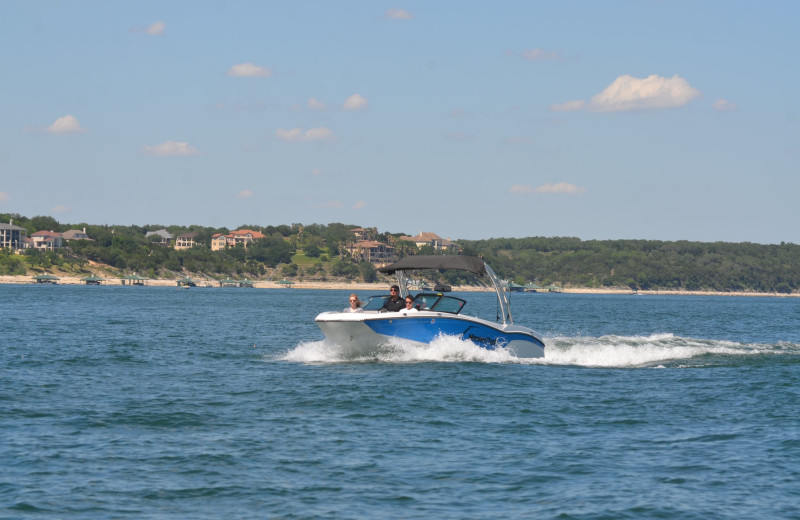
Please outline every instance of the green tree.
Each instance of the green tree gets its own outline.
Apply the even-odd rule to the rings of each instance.
[[[361,262],[358,266],[359,272],[364,281],[369,283],[373,282],[377,280],[377,275],[376,270],[373,264],[369,262]]]

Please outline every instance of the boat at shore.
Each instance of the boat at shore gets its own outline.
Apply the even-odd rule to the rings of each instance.
[[[365,353],[397,340],[423,347],[440,336],[449,336],[472,342],[482,348],[489,350],[504,350],[519,358],[543,357],[545,346],[540,334],[530,328],[514,324],[505,285],[481,258],[469,256],[422,255],[406,257],[378,270],[386,274],[396,274],[401,297],[405,298],[409,293],[414,299],[417,309],[388,312],[381,309],[389,295],[371,296],[360,312],[323,312],[314,319],[328,341]],[[451,270],[470,273],[487,278],[493,287],[497,296],[498,313],[496,322],[461,313],[468,301],[436,291],[411,294],[408,289],[411,272]]]

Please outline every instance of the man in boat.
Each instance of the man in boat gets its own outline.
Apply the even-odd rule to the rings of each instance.
[[[383,311],[393,312],[397,312],[405,309],[405,304],[404,300],[400,296],[400,291],[398,285],[392,285],[390,288],[390,296],[384,303],[380,310]]]
[[[405,307],[403,310],[407,312],[418,312],[419,310],[415,304],[416,303],[414,299],[411,295],[408,295],[405,299]]]

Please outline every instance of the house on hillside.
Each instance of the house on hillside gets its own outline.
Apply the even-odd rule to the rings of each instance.
[[[359,262],[364,261],[379,265],[391,263],[396,261],[395,248],[391,246],[375,241],[369,241],[359,240],[346,246],[347,251],[353,259]]]
[[[63,233],[62,236],[63,240],[68,242],[72,240],[91,240],[86,232],[86,228],[84,226],[83,230],[69,230]]]
[[[429,232],[421,232],[417,235],[412,237],[404,236],[399,239],[414,243],[419,248],[427,246],[431,247],[436,251],[441,251],[451,253],[455,253],[459,251],[460,246],[456,243],[448,239],[443,239],[435,233]]]
[[[442,250],[452,254],[453,253],[460,253],[462,249],[460,245],[454,242],[449,239],[442,239]]]
[[[13,225],[13,218],[8,224],[0,223],[0,248],[6,248],[12,250],[20,250],[26,247],[26,243],[28,239],[26,229],[18,226]]]
[[[199,233],[194,232],[190,232],[177,236],[175,242],[174,249],[179,250],[183,250],[192,248],[201,244],[195,241]]]
[[[370,228],[354,228],[349,230],[354,236],[356,241],[365,240],[374,240],[377,236],[377,228],[374,227]]]
[[[61,248],[63,244],[62,234],[56,232],[43,230],[35,232],[31,235],[32,245],[35,249],[46,251],[52,251]]]
[[[212,236],[211,245],[212,251],[222,250],[228,247],[234,247],[240,243],[245,249],[252,241],[266,238],[266,235],[258,231],[247,229],[239,229],[231,232],[225,235],[219,233]]]
[[[148,239],[153,236],[159,237],[155,242],[153,242],[168,247],[174,236],[165,229],[160,230],[147,232],[144,237]]]

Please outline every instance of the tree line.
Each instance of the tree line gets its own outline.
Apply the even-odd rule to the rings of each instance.
[[[743,291],[791,293],[800,291],[800,246],[790,243],[773,244],[640,240],[583,240],[572,237],[530,237],[526,238],[495,238],[483,240],[457,240],[464,254],[483,256],[501,277],[520,283],[598,288],[624,287],[632,289]],[[135,271],[155,278],[168,273],[199,273],[216,276],[243,276],[262,277],[278,268],[280,276],[313,279],[341,278],[374,281],[377,277],[373,266],[353,263],[344,252],[345,245],[353,240],[351,229],[361,226],[340,223],[304,225],[297,223],[274,226],[243,225],[238,228],[260,230],[267,238],[255,241],[246,248],[239,246],[219,251],[210,251],[210,239],[216,233],[228,234],[230,229],[198,226],[117,226],[80,224],[62,224],[48,216],[25,217],[15,214],[0,214],[0,223],[14,219],[14,224],[26,228],[29,236],[39,230],[63,231],[84,228],[92,240],[71,241],[63,251],[45,252],[27,249],[22,258],[7,251],[0,252],[0,274],[26,274],[28,268],[69,267],[83,270],[90,261],[104,264],[121,271]],[[145,238],[145,233],[164,228],[175,236],[189,232],[197,233],[196,241],[206,246],[180,251]],[[412,243],[400,240],[401,233],[379,233],[373,228],[370,238],[396,247],[399,255],[436,253],[429,247],[418,248]],[[442,279],[455,285],[463,280],[455,273]]]

